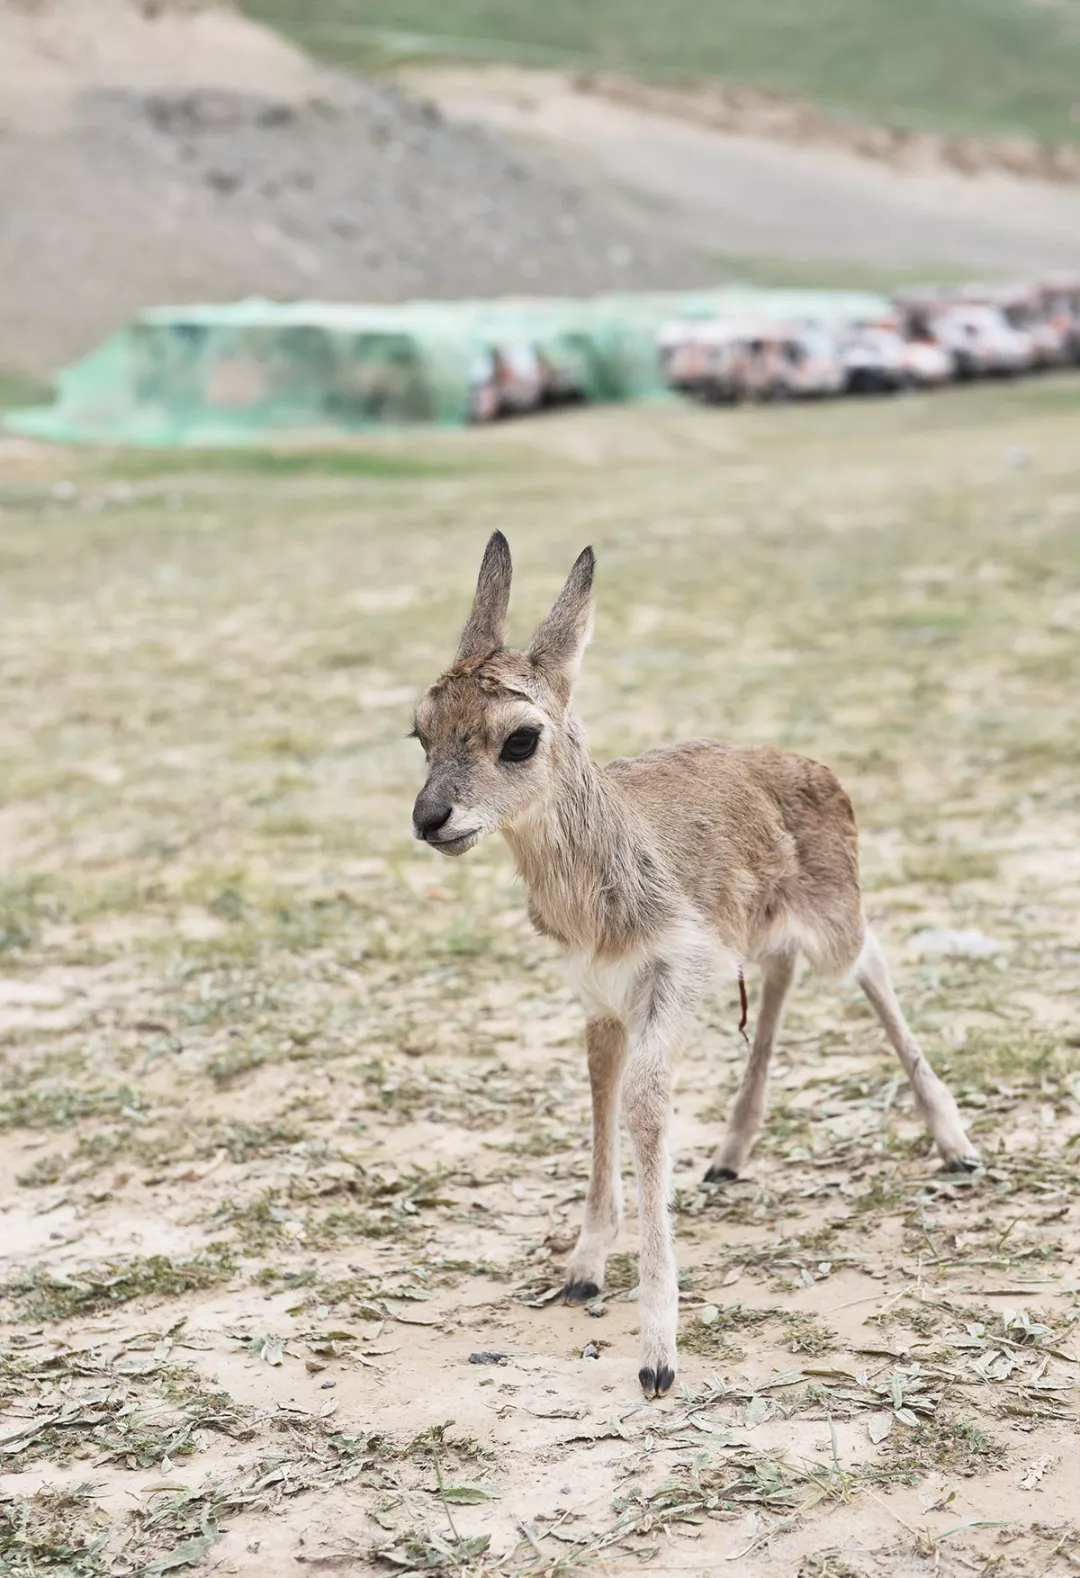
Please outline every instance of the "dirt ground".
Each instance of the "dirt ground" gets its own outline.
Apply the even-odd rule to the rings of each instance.
[[[0,444],[0,1239],[4,1247],[0,1368],[0,1571],[11,1575],[409,1573],[536,1577],[577,1572],[856,1578],[1066,1573],[1078,1567],[1080,810],[1076,750],[1080,657],[1080,378],[1064,377],[892,401],[726,413],[675,408],[583,411],[462,436],[388,441],[314,456],[126,456]],[[599,622],[578,697],[600,759],[698,733],[781,743],[828,761],[848,784],[860,819],[867,904],[929,1055],[953,1085],[987,1165],[970,1179],[942,1175],[874,1019],[853,989],[803,980],[782,1043],[766,1131],[745,1178],[726,1188],[700,1182],[745,1057],[734,991],[713,1003],[680,1063],[676,1125],[681,1371],[672,1395],[645,1406],[636,1381],[635,1230],[629,1218],[603,1299],[590,1310],[559,1305],[560,1273],[581,1212],[589,1153],[581,1019],[554,948],[531,934],[505,849],[494,840],[454,864],[416,849],[408,822],[423,763],[407,733],[416,694],[450,658],[486,535],[500,525],[518,564],[512,626],[524,638],[586,540],[599,554]]]

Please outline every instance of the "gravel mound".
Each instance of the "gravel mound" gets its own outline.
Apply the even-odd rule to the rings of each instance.
[[[141,305],[260,295],[289,299],[372,300],[546,292],[563,293],[704,283],[713,272],[699,255],[663,236],[614,191],[583,189],[552,158],[503,142],[497,133],[444,122],[438,110],[396,88],[252,48],[246,31],[263,32],[237,16],[222,15],[215,50],[207,16],[167,19],[178,69],[172,82],[159,45],[140,71],[135,39],[161,37],[143,16],[124,46],[122,72],[106,49],[80,74],[70,48],[60,74],[43,25],[57,14],[45,6],[38,35],[27,31],[27,8],[0,7],[0,56],[4,53],[5,27],[31,62],[36,38],[49,72],[49,117],[26,115],[27,94],[12,88],[13,71],[0,75],[0,191],[4,193],[5,243],[0,250],[0,366],[42,374],[86,350]],[[201,27],[201,50],[176,48],[177,27]],[[234,86],[221,50],[244,39]],[[215,61],[212,86],[191,82],[208,55]],[[138,91],[132,80],[153,82],[153,91]],[[284,91],[262,91],[262,76]]]

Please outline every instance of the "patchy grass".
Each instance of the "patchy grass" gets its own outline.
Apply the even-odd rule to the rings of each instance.
[[[6,1578],[34,1578],[41,1572],[55,1573],[58,1578],[97,1578],[110,1572],[111,1566],[107,1551],[110,1521],[107,1514],[96,1505],[94,1485],[88,1483],[69,1490],[42,1489],[30,1496],[15,1495],[0,1501],[0,1553]]]
[[[63,1084],[28,1085],[21,1089],[17,1087],[0,1102],[0,1128],[56,1129],[68,1127],[85,1118],[113,1118],[138,1114],[141,1103],[140,1093],[125,1084],[114,1088],[71,1088]]]
[[[268,449],[252,448],[171,451],[159,454],[142,451],[123,451],[110,458],[105,468],[107,475],[136,480],[192,475],[199,476],[255,478],[365,478],[414,479],[446,475],[457,469],[402,453],[329,447],[315,450]]]
[[[32,876],[20,876],[12,880],[0,881],[0,956],[7,955],[12,961],[35,940],[43,922],[56,916],[56,907],[47,882],[43,878]]]
[[[872,1477],[880,1484],[918,1484],[935,1469],[968,1478],[1004,1466],[1008,1457],[1006,1446],[989,1436],[978,1424],[966,1419],[955,1419],[947,1422],[920,1423],[914,1429],[894,1433],[890,1438],[890,1450],[884,1462],[876,1468]]]
[[[680,1350],[713,1358],[738,1359],[744,1356],[745,1350],[735,1339],[733,1334],[757,1330],[784,1313],[774,1307],[760,1308],[744,1308],[740,1303],[721,1306],[705,1306],[680,1334]]]
[[[21,407],[48,403],[53,396],[53,392],[48,384],[17,371],[8,368],[0,367],[0,412]]]
[[[89,1315],[142,1298],[168,1298],[213,1286],[231,1275],[233,1267],[228,1258],[200,1258],[176,1262],[164,1254],[115,1262],[81,1273],[78,1278],[59,1278],[40,1268],[25,1277],[16,1276],[0,1287],[0,1296],[17,1306],[22,1320],[55,1322]]]
[[[1019,1571],[1043,1570],[1043,1526],[1072,1517],[1065,1442],[1075,1424],[1080,1048],[1069,1007],[1080,962],[1080,802],[1069,718],[1080,683],[1080,471],[1075,438],[1080,378],[898,401],[770,411],[593,411],[418,444],[401,475],[222,468],[202,457],[128,459],[43,450],[0,461],[0,763],[0,1085],[8,1347],[0,1387],[16,1440],[1,1562],[15,1573],[137,1571],[183,1556],[266,1571],[269,1557],[516,1578],[623,1563],[721,1570],[749,1508],[783,1570],[829,1573],[870,1539],[887,1574],[923,1558],[880,1499],[953,1552],[980,1571],[1005,1550]],[[588,1179],[588,1095],[579,1015],[554,948],[531,933],[505,852],[492,840],[463,861],[439,863],[411,840],[408,813],[423,767],[408,728],[416,695],[451,655],[486,534],[506,527],[517,559],[513,631],[528,632],[586,540],[599,553],[599,617],[579,701],[601,760],[688,735],[719,734],[798,748],[839,770],[859,814],[868,907],[928,1055],[950,1080],[987,1163],[972,1180],[942,1175],[891,1052],[854,991],[807,977],[794,995],[773,1074],[770,1118],[744,1179],[722,1190],[699,1182],[745,1060],[734,991],[709,1004],[679,1066],[676,1224],[683,1296],[680,1387],[662,1408],[642,1408],[635,1383],[637,1251],[631,1215],[592,1313],[557,1302]],[[918,939],[941,928],[985,933],[995,954],[933,953]],[[75,1466],[101,1493],[40,1493],[41,1475]],[[947,1502],[961,1479],[971,1519]]]
[[[193,1368],[168,1361],[168,1341],[158,1336],[158,1340],[138,1339],[117,1357],[103,1347],[71,1349],[25,1338],[0,1348],[0,1372],[11,1425],[0,1441],[0,1460],[6,1472],[19,1472],[40,1459],[56,1466],[93,1457],[96,1465],[113,1463],[134,1471],[162,1464],[166,1473],[173,1460],[194,1455],[219,1435],[243,1440],[252,1434],[251,1411],[238,1407],[225,1391],[208,1386]]]

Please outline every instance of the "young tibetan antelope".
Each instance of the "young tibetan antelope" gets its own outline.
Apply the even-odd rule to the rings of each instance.
[[[979,1165],[952,1096],[928,1065],[896,999],[886,960],[862,913],[856,830],[850,799],[826,766],[768,747],[696,739],[597,767],[590,759],[584,730],[571,708],[573,686],[592,627],[594,554],[586,547],[526,652],[505,647],[512,560],[506,539],[495,531],[484,553],[474,600],[453,665],[427,690],[416,713],[415,732],[426,753],[428,775],[413,810],[414,835],[449,857],[464,854],[488,833],[502,832],[526,886],[531,922],[567,950],[584,1005],[593,1116],[593,1166],[580,1234],[569,1262],[564,1297],[570,1303],[589,1301],[600,1291],[622,1214],[618,1137],[620,1098],[633,1146],[640,1214],[640,1381],[647,1398],[664,1394],[673,1383],[676,1365],[677,1275],[669,1210],[672,1059],[699,1002],[722,972],[732,980],[746,962],[761,966],[763,982],[750,1058],[726,1128],[705,1177],[733,1180],[743,1167],[763,1121],[768,1070],[799,954],[827,976],[852,973],[873,1006],[912,1084],[917,1107],[949,1169],[970,1170]]]

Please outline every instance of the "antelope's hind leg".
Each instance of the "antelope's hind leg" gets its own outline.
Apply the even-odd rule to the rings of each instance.
[[[968,1138],[953,1095],[930,1066],[906,1021],[896,995],[887,962],[874,934],[867,928],[863,947],[856,965],[855,976],[875,1011],[904,1068],[913,1090],[917,1110],[924,1121],[949,1171],[972,1172],[980,1166],[980,1156]]]
[[[763,961],[763,983],[754,1037],[746,1069],[730,1115],[725,1133],[712,1158],[705,1175],[706,1182],[730,1181],[738,1176],[760,1131],[765,1112],[768,1074],[776,1044],[785,1002],[795,977],[797,954],[792,951],[770,956]]]
[[[619,1112],[620,1090],[627,1049],[627,1031],[620,1022],[610,1019],[590,1019],[585,1030],[592,1103],[593,1157],[582,1227],[568,1267],[562,1296],[567,1303],[584,1303],[596,1297],[603,1286],[606,1260],[616,1240],[622,1217],[623,1206],[619,1159]]]

